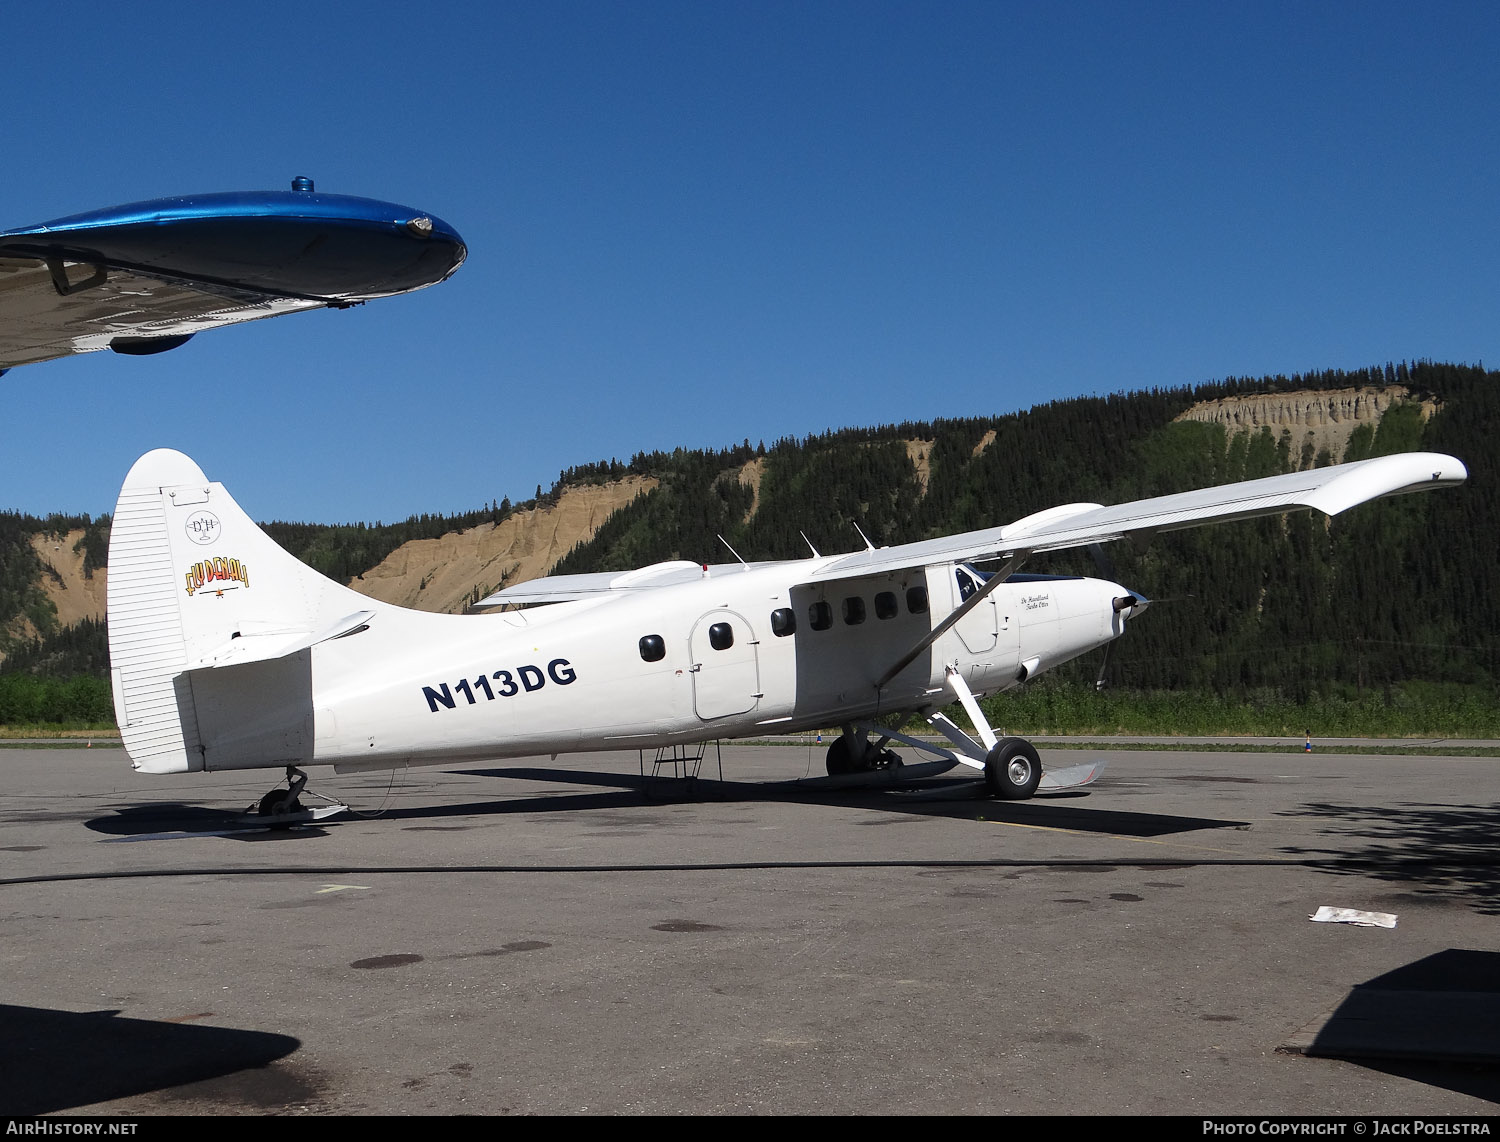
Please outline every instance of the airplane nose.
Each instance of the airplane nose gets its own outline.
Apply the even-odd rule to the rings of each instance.
[[[1149,599],[1137,592],[1126,589],[1126,593],[1114,598],[1112,604],[1114,614],[1125,614],[1127,618],[1133,618],[1144,612],[1149,605]]]

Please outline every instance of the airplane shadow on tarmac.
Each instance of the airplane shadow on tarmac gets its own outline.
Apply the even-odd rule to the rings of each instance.
[[[874,789],[832,791],[808,789],[791,782],[739,782],[694,778],[656,778],[630,774],[530,767],[454,771],[468,777],[497,778],[590,787],[573,792],[425,806],[404,805],[375,814],[378,820],[407,821],[510,814],[581,813],[637,807],[643,803],[682,802],[787,802],[849,807],[973,821],[1021,823],[1075,831],[1148,838],[1202,830],[1245,827],[1242,821],[1087,808],[1085,791],[1040,796],[1028,802],[1007,802],[974,795],[974,781],[927,781],[918,795]],[[243,822],[242,813],[170,802],[127,808],[84,822],[89,829],[124,839],[140,840],[189,835],[217,835],[244,841],[311,839],[352,820],[346,816],[282,830]]]
[[[296,1051],[301,1041],[287,1035],[174,1022],[122,1018],[116,1011],[75,1012],[0,1004],[0,1114],[23,1116],[41,1115],[252,1071],[252,1079],[265,1079],[264,1067]]]
[[[924,780],[913,793],[876,789],[832,790],[807,788],[795,782],[737,782],[706,779],[659,778],[570,770],[529,767],[465,771],[468,775],[595,785],[611,785],[638,791],[651,801],[775,801],[860,808],[963,820],[1033,824],[1062,829],[1127,836],[1152,837],[1206,829],[1242,827],[1246,822],[1086,808],[1088,793],[1084,790],[1040,795],[1026,802],[1007,802],[976,794],[977,781],[961,779]],[[534,798],[518,808],[536,808]]]
[[[194,836],[220,836],[241,841],[304,840],[327,835],[322,822],[290,829],[274,829],[269,826],[245,822],[245,810],[212,808],[180,802],[154,802],[149,804],[119,808],[110,815],[93,818],[83,822],[86,828],[122,840],[173,839]]]

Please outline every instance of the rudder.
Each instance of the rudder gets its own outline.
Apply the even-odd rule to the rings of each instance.
[[[107,611],[112,686],[117,723],[133,766],[151,772],[183,772],[203,768],[190,687],[181,676],[188,657],[176,592],[176,577],[168,528],[166,486],[208,482],[196,464],[179,453],[159,449],[142,457],[129,471],[115,507],[108,554]]]

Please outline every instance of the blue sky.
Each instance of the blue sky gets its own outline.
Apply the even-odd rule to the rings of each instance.
[[[998,413],[1075,395],[1406,359],[1500,362],[1500,8],[1490,4],[806,3],[258,3],[254,5],[35,3],[6,10],[14,44],[0,77],[6,112],[0,228],[108,205],[198,191],[283,188],[304,173],[322,190],[394,200],[444,217],[469,242],[470,261],[445,285],[344,312],[318,311],[206,334],[178,351],[136,360],[101,353],[19,369],[0,379],[0,509],[107,512],[131,461],[157,445],[187,450],[257,518],[384,521],[530,496],[567,466],[661,447],[715,447],[853,425]]]

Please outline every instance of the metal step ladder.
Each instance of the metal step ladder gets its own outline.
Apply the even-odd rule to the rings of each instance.
[[[716,740],[711,743],[680,743],[655,749],[648,774],[644,748],[638,751],[640,772],[647,795],[651,797],[653,788],[661,788],[663,782],[676,781],[689,796],[694,792],[709,745],[713,746],[719,781],[723,781],[721,744]]]

